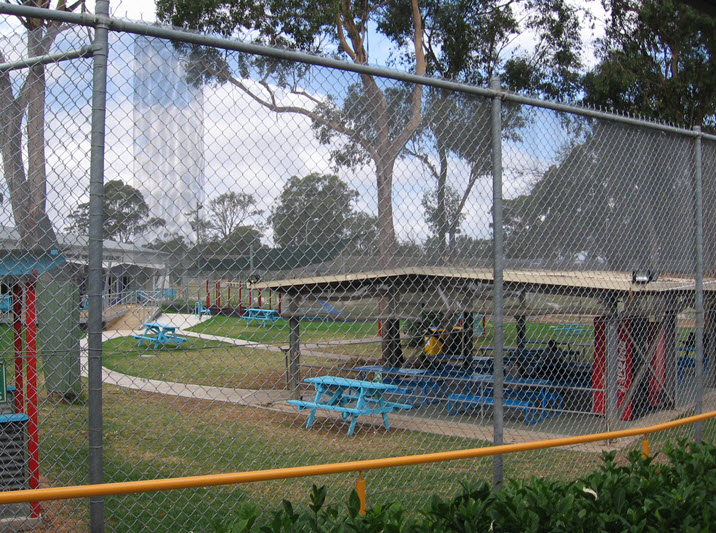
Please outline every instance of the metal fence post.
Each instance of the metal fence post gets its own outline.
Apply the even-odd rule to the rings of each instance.
[[[701,414],[704,388],[704,345],[703,341],[704,325],[703,267],[703,204],[701,135],[696,135],[694,143],[694,198],[695,252],[695,343],[694,348],[696,383],[696,396],[694,408],[695,414]],[[696,442],[700,442],[702,438],[702,422],[696,422],[694,428],[694,438]],[[701,130],[700,126],[694,126],[694,131],[700,134]]]
[[[94,45],[91,142],[90,193],[88,280],[89,309],[88,314],[88,396],[89,470],[89,480],[91,484],[103,483],[103,435],[102,392],[102,324],[103,306],[102,301],[103,209],[106,97],[108,42],[108,26],[104,23],[99,23],[95,29]],[[102,497],[92,497],[90,501],[90,528],[93,533],[100,533],[104,531],[104,501]],[[96,15],[109,16],[109,0],[98,0],[96,4]]]
[[[493,293],[494,358],[494,400],[493,441],[495,446],[503,444],[504,415],[503,404],[503,390],[504,368],[503,350],[504,340],[503,279],[504,259],[503,236],[502,170],[502,164],[501,135],[502,131],[501,116],[501,95],[493,95],[491,114],[491,137],[493,188],[493,276],[494,280]],[[493,459],[493,481],[495,488],[499,488],[503,482],[503,455],[495,455]],[[492,78],[490,82],[490,89],[500,91],[500,78]]]

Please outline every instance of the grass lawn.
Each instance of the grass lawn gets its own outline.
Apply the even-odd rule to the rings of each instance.
[[[361,427],[351,438],[344,425],[320,420],[309,431],[304,427],[305,419],[295,414],[164,396],[109,387],[105,387],[105,480],[109,482],[286,467],[414,454],[484,446],[489,444],[482,441],[403,430]],[[226,517],[243,500],[251,501],[261,509],[274,509],[283,498],[305,507],[312,483],[329,486],[329,502],[343,506],[358,475],[350,474],[255,483],[248,485],[106,497],[108,531],[208,531],[213,517]],[[365,472],[369,505],[399,500],[407,509],[419,509],[429,494],[453,495],[461,481],[492,478],[492,458],[486,458]],[[57,443],[43,453],[43,474],[58,484],[83,483],[87,481],[84,406],[45,408],[42,412],[44,442]],[[600,456],[566,449],[550,449],[505,456],[505,476],[512,479],[542,476],[557,479],[571,479],[601,464]],[[704,438],[716,439],[716,422],[705,423]],[[68,501],[63,511],[78,511],[84,503]],[[692,428],[671,431],[671,437],[692,435]],[[667,436],[652,439],[654,448]]]
[[[344,425],[320,420],[310,431],[304,427],[305,419],[295,414],[157,395],[105,387],[105,480],[109,482],[285,467],[413,454],[488,445],[481,441],[402,430],[361,427],[354,437],[348,436]],[[356,479],[356,473],[317,478],[257,483],[241,486],[107,497],[106,501],[109,531],[205,531],[211,523],[208,517],[227,516],[239,500],[248,499],[263,509],[275,507],[282,498],[305,503],[312,483],[329,485],[332,500],[343,505]],[[366,472],[369,502],[400,501],[408,508],[417,509],[428,493],[453,494],[464,479],[490,478],[492,465],[490,458]],[[45,442],[56,443],[42,457],[47,476],[61,484],[86,483],[86,442],[83,416],[74,416],[63,408],[54,413],[51,408],[43,410]],[[547,452],[536,462],[528,457],[515,456],[506,461],[508,475],[518,477],[554,472],[567,476],[588,465],[599,464],[598,456],[558,449]],[[85,407],[69,408],[83,413]]]
[[[195,332],[234,338],[239,338],[259,343],[282,344],[288,345],[289,333],[289,326],[288,321],[281,319],[263,326],[253,323],[249,325],[245,319],[232,317],[216,316],[189,329]],[[377,335],[377,322],[349,322],[307,321],[303,320],[300,324],[301,343],[312,343],[333,340],[352,340],[373,337]]]
[[[489,445],[484,441],[417,431],[361,426],[354,436],[347,436],[346,425],[321,418],[309,431],[304,427],[305,418],[295,413],[167,396],[104,386],[104,480],[110,482],[274,468],[424,453]],[[341,475],[258,483],[248,485],[106,497],[106,515],[110,531],[210,531],[212,520],[228,516],[241,500],[248,500],[262,509],[273,509],[283,498],[305,505],[312,483],[328,485],[330,503],[343,506],[358,475]],[[242,388],[284,388],[285,378],[284,353],[192,338],[177,348],[138,347],[134,338],[108,340],[103,347],[106,367],[135,376],[173,381]],[[419,509],[429,494],[452,495],[463,480],[492,478],[492,458],[365,472],[369,505],[399,500],[407,509]],[[43,480],[50,485],[87,484],[87,405],[50,404],[40,392],[41,469]],[[535,475],[569,480],[601,464],[600,455],[565,449],[553,449],[505,456],[505,476],[511,479]],[[287,325],[280,320],[273,327],[245,326],[241,320],[216,317],[196,327],[206,333],[279,344],[287,337]],[[307,342],[319,343],[323,352],[333,339],[360,339],[374,335],[373,323],[306,323]],[[46,505],[70,531],[87,529],[87,502],[70,500]],[[689,427],[652,437],[652,448],[659,449],[668,437],[692,437],[693,429]],[[337,373],[347,362],[304,356],[301,361],[308,365],[334,365]],[[0,326],[0,342],[7,362],[12,334]],[[716,439],[716,421],[704,423],[704,438]],[[549,325],[537,323],[527,336],[546,332]],[[486,344],[491,341],[489,326]]]

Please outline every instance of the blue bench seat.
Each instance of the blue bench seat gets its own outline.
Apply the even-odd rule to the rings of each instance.
[[[317,408],[341,412],[344,419],[347,419],[349,415],[381,414],[391,412],[394,408],[386,402],[386,407],[366,408],[367,407],[359,408],[342,405],[328,405],[314,402],[298,400],[288,400],[287,403],[297,406],[299,409],[317,409]]]
[[[464,411],[465,409],[459,410],[458,405],[462,405],[466,407],[489,406],[494,406],[494,398],[491,396],[483,396],[453,393],[448,396],[448,414],[454,415]],[[525,411],[525,423],[531,425],[540,421],[543,417],[541,413],[538,416],[536,406],[532,400],[522,400],[510,398],[503,398],[503,404],[504,408],[510,408],[521,409]]]
[[[681,384],[684,378],[687,369],[695,369],[696,365],[696,358],[692,356],[679,356],[677,359],[677,384]],[[709,357],[703,357],[703,370],[704,374],[708,374],[709,370]]]
[[[257,321],[265,325],[269,322],[275,322],[281,318],[277,310],[257,308],[247,308],[242,315],[242,318],[246,320],[249,325],[253,321]]]
[[[143,341],[147,341],[154,344],[155,348],[159,348],[163,344],[170,342],[176,343],[178,345],[188,340],[187,338],[183,337],[175,336],[164,339],[159,339],[158,336],[152,335],[136,335],[132,335],[133,338],[140,341],[139,346]]]

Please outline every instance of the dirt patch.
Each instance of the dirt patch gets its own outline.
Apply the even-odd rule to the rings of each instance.
[[[141,329],[144,323],[148,321],[151,316],[157,309],[156,307],[136,304],[137,305],[124,305],[122,310],[123,312],[120,316],[108,322],[106,326],[105,330],[134,330]]]

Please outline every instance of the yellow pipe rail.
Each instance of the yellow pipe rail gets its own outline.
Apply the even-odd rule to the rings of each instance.
[[[81,498],[204,487],[302,477],[371,470],[391,467],[406,466],[461,459],[467,459],[502,454],[556,447],[649,434],[716,417],[716,411],[710,412],[652,426],[563,438],[470,449],[377,459],[256,471],[125,482],[0,492],[0,504]]]

